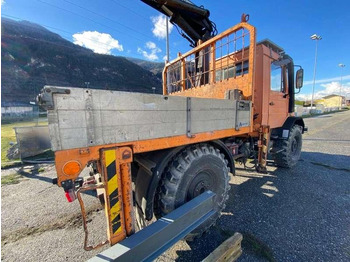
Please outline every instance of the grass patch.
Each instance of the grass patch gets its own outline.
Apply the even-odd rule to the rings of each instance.
[[[242,245],[242,249],[243,247],[244,251],[250,252],[261,258],[263,258],[270,262],[274,262],[276,261],[273,255],[273,253],[269,246],[250,233],[245,232],[241,233],[243,236]],[[226,239],[234,235],[235,232],[230,230],[223,229],[215,225],[215,229]]]
[[[336,170],[350,172],[350,169],[346,168],[341,168],[332,166],[327,164],[316,162],[310,161],[311,164],[321,166],[332,170]]]
[[[20,122],[5,124],[1,124],[1,167],[5,167],[9,162],[13,162],[14,161],[8,159],[6,155],[8,150],[11,146],[10,147],[10,142],[12,142],[16,143],[16,137],[14,128],[17,127],[30,126],[34,126],[38,123],[37,122],[36,120],[32,121]],[[47,121],[39,122],[38,125],[48,125]]]
[[[255,254],[266,259],[270,262],[274,262],[276,261],[270,248],[264,243],[255,236],[253,234],[247,233],[242,233],[243,237],[242,244],[242,246],[252,250]]]
[[[19,183],[21,178],[22,178],[22,176],[16,173],[8,175],[6,175],[1,177],[1,185],[17,184]]]
[[[77,228],[81,227],[82,223],[82,217],[81,213],[77,213],[67,216],[63,216],[58,218],[58,219],[47,224],[31,227],[25,227],[11,232],[5,235],[1,235],[1,245],[6,245],[7,243],[19,241],[17,240],[33,235],[41,234],[45,232],[67,228],[69,229],[73,228]],[[86,209],[86,214],[88,216],[103,209],[103,208],[100,204],[96,204]]]
[[[14,161],[10,162],[1,162],[1,169],[7,169],[21,166],[22,164],[22,162],[20,161]]]

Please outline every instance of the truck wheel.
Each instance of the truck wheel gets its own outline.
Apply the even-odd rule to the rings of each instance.
[[[298,125],[294,125],[290,130],[289,136],[288,139],[284,140],[280,140],[278,141],[276,146],[278,150],[278,152],[275,157],[275,162],[278,166],[283,167],[290,168],[296,165],[299,159],[300,159],[302,144],[302,133],[301,129],[302,127]]]
[[[221,210],[225,208],[225,203],[228,198],[228,192],[230,188],[228,172],[229,174],[228,162],[219,150],[207,144],[199,144],[185,149],[176,156],[174,160],[169,163],[167,170],[159,188],[159,193],[157,199],[158,215],[165,215],[204,192],[210,190],[216,194],[215,207],[216,212],[212,218],[189,234],[185,239],[192,240],[199,236],[213,225],[221,214]]]

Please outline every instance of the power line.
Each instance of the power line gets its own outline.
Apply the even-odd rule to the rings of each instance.
[[[6,34],[2,33],[2,37],[20,38],[29,39],[33,40],[47,43],[61,47],[72,49],[76,51],[76,49],[82,47],[80,46],[70,46],[58,44],[54,42],[41,39],[22,35],[14,35]],[[22,19],[20,18],[4,14],[2,14],[2,16],[15,18],[18,19]],[[46,26],[46,27],[55,29],[61,31],[63,31],[68,32],[54,27],[48,26]],[[35,26],[25,25],[22,24],[21,26],[25,26],[31,28],[36,28]],[[9,21],[10,23],[14,24],[16,24],[11,21]],[[102,54],[94,53],[100,55],[105,55],[103,54]],[[74,44],[70,42],[70,41],[68,42],[72,44]],[[91,49],[86,48],[89,50]],[[113,56],[116,57],[118,56]],[[103,78],[102,80],[104,80]]]
[[[65,31],[65,30],[50,26],[42,24],[39,25],[41,26],[53,29],[59,31],[61,31],[66,33],[73,34],[72,32]],[[4,14],[2,14],[2,17],[12,18],[13,19],[17,19],[22,21],[26,21],[25,19],[18,17],[10,15]],[[23,26],[31,28],[35,28],[37,27],[26,24],[21,24],[21,26]],[[13,24],[16,24],[12,21],[7,21]]]
[[[71,36],[76,33],[70,32],[65,30],[50,26],[41,24],[41,26],[43,26],[49,28],[66,33],[67,35]],[[98,41],[87,37],[83,37],[82,35],[82,38],[104,46],[109,47],[111,47],[105,43]],[[2,15],[2,16],[15,19],[24,20],[24,19],[17,17],[9,15],[3,14]],[[22,24],[22,26],[25,26],[31,28],[35,28],[35,26],[28,25],[26,24]],[[66,39],[68,41],[71,43],[73,43],[70,40]],[[14,24],[11,20],[10,22]],[[41,39],[36,39],[39,40]],[[90,49],[89,47],[88,49]]]
[[[42,39],[36,38],[20,35],[16,35],[2,34],[2,38],[4,35],[5,37],[16,38],[20,38],[29,39],[33,40],[47,43],[58,46],[71,49],[75,50],[79,47],[78,46],[76,47],[72,47],[65,45],[61,45],[54,42],[48,41]]]
[[[33,40],[47,43],[58,46],[75,50],[77,49],[74,47],[73,47],[62,45],[52,42],[41,39],[30,37],[25,36],[21,35],[19,36],[15,36],[7,34],[2,34],[2,38],[3,37],[19,38],[29,39]],[[110,80],[109,78],[99,78],[99,80],[105,81]],[[144,68],[145,72],[146,72],[152,73],[151,72],[145,69]],[[134,63],[133,62],[127,59],[130,63]],[[113,56],[111,57],[115,57],[117,56]],[[143,67],[139,66],[140,67],[142,68]],[[151,74],[150,76],[152,76]],[[39,76],[38,78],[40,78]]]
[[[111,1],[117,5],[118,5],[128,10],[138,16],[148,21],[150,21],[150,18],[148,17],[146,17],[137,12],[136,12],[132,9],[125,6],[115,0],[109,0]],[[166,29],[166,25],[159,25],[164,29]]]
[[[149,21],[149,18],[142,15],[136,12],[132,9],[125,6],[114,0],[110,0],[117,5],[118,5],[128,10],[138,16],[148,21]]]
[[[86,17],[84,16],[69,10],[57,6],[47,2],[40,0],[36,0],[38,1],[45,4],[53,7],[64,11],[67,12],[71,13],[75,15],[83,18],[99,25],[105,27],[122,34],[126,34],[128,33],[123,32],[119,31],[114,28],[104,24],[98,22],[88,17]],[[135,35],[128,34],[129,36],[130,36],[142,42],[144,42],[145,41],[139,38],[134,36]]]
[[[67,0],[63,0],[63,1],[75,6],[82,9],[87,11],[98,16],[99,16],[112,22],[120,25],[126,28],[135,32],[148,38],[149,38],[149,36],[132,28],[121,23],[105,16],[94,11],[90,10],[86,8],[71,2]]]

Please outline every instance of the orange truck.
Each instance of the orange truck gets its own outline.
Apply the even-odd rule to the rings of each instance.
[[[136,224],[154,217],[159,218],[169,213],[199,195],[209,190],[215,193],[215,216],[187,235],[186,240],[199,236],[213,224],[219,216],[228,198],[230,174],[235,175],[235,160],[244,164],[251,160],[258,172],[266,172],[268,155],[280,167],[290,168],[297,164],[301,153],[302,135],[306,130],[303,120],[294,116],[294,103],[295,89],[301,89],[303,81],[303,70],[300,66],[295,75],[293,60],[277,45],[269,39],[256,43],[256,29],[248,23],[248,15],[243,15],[240,23],[219,34],[215,35],[215,26],[209,19],[209,11],[186,1],[175,0],[159,1],[150,0],[145,2],[170,17],[170,21],[180,26],[185,36],[195,48],[184,54],[179,54],[175,60],[166,63],[163,73],[163,95],[63,87],[45,86],[38,98],[41,105],[47,109],[52,148],[55,153],[55,162],[57,173],[56,183],[64,189],[68,202],[78,198],[81,204],[86,230],[86,218],[80,193],[87,190],[96,190],[105,207],[108,227],[108,239],[105,243],[116,244],[134,233]],[[92,170],[86,179],[79,176],[87,166]],[[85,237],[85,249],[90,250],[96,247],[88,246]]]

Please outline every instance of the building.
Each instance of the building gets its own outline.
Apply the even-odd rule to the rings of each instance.
[[[322,105],[327,108],[338,107],[346,105],[346,101],[344,96],[336,95],[332,94],[324,97],[320,99],[315,100],[315,105],[320,104],[318,105]]]
[[[17,121],[30,120],[35,118],[38,117],[38,106],[36,105],[32,105],[28,103],[8,102],[3,102],[1,105],[1,121],[4,122],[10,122]]]

